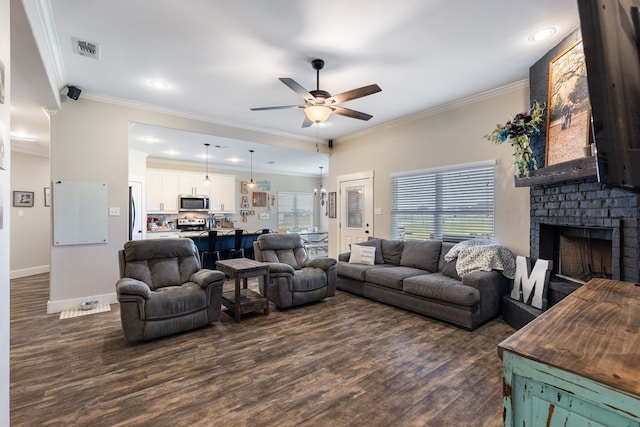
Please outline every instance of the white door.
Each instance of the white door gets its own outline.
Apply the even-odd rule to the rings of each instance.
[[[373,236],[373,171],[348,175],[338,177],[339,187],[340,190],[339,197],[340,226],[339,253],[348,252],[351,244],[366,241],[369,236]]]

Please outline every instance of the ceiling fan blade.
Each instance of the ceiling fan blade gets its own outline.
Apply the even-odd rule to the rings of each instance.
[[[381,91],[381,88],[376,84],[370,85],[344,92],[331,97],[326,100],[325,103],[334,104],[345,102],[350,100],[355,99],[376,93]]]
[[[313,121],[311,121],[305,114],[305,118],[302,125],[302,128],[306,128],[311,126],[313,125]]]
[[[290,78],[280,78],[279,80],[282,82],[299,95],[307,101],[315,101],[315,97],[312,95],[303,87],[294,80]]]
[[[366,121],[372,118],[373,116],[365,113],[342,107],[334,106],[329,107],[332,109],[334,113],[345,116]]]
[[[280,106],[264,107],[252,108],[249,110],[254,111],[272,110],[283,109],[301,108],[305,108],[305,106],[295,105],[290,105],[286,106]]]

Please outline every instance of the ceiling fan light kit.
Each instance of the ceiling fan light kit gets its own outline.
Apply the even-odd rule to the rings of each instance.
[[[304,111],[308,119],[315,123],[321,123],[326,121],[330,117],[332,110],[328,107],[320,105],[313,105],[305,108],[304,107]]]
[[[324,66],[324,61],[321,59],[315,59],[310,62],[317,75],[317,84],[315,90],[308,91],[293,79],[289,78],[280,78],[280,81],[290,88],[305,100],[305,105],[293,105],[255,108],[251,108],[252,111],[256,111],[299,108],[304,109],[305,117],[302,127],[308,127],[315,123],[321,123],[325,121],[334,113],[348,117],[367,121],[374,116],[336,105],[344,102],[380,92],[381,88],[376,84],[365,86],[355,89],[333,96],[328,92],[320,89],[319,84],[319,72]]]

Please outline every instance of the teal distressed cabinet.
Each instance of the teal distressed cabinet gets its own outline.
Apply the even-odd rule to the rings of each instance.
[[[504,425],[510,427],[531,427],[640,426],[640,287],[632,283],[601,279],[593,279],[500,344],[498,350],[503,362],[504,384]]]

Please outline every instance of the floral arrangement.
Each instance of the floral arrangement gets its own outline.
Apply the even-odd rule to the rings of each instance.
[[[529,142],[529,138],[540,133],[539,125],[542,123],[545,105],[536,101],[531,109],[525,112],[519,113],[509,120],[503,125],[498,124],[491,134],[483,136],[484,138],[496,144],[501,144],[508,141],[514,149],[514,165],[518,175],[524,175],[529,171],[537,168],[537,163],[533,155]]]

